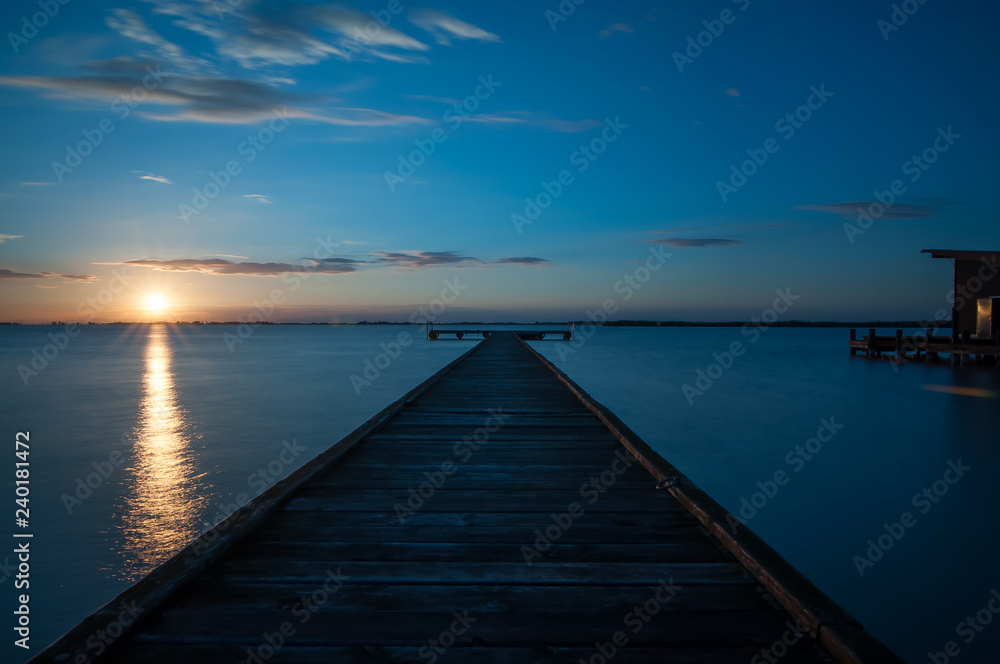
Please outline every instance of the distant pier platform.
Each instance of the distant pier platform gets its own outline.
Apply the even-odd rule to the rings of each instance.
[[[1000,368],[1000,338],[982,338],[974,337],[967,333],[957,336],[938,334],[931,328],[914,335],[905,335],[902,329],[896,329],[893,335],[878,335],[876,328],[870,328],[867,335],[858,338],[858,329],[850,329],[849,349],[852,356],[859,354],[869,358],[889,358],[899,363],[923,360],[928,363],[940,360],[942,356],[948,356],[952,365],[991,365]]]
[[[429,322],[426,326],[426,338],[430,340],[449,339],[487,339],[499,332],[498,330],[478,329],[464,329],[436,328]],[[568,324],[566,330],[516,330],[510,331],[522,340],[570,340],[574,339],[575,324]]]

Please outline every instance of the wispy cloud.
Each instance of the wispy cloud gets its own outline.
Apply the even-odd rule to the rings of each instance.
[[[323,259],[316,259],[304,258],[302,259],[319,264],[338,265],[346,265],[367,264],[368,261],[343,257],[331,257]]]
[[[538,265],[550,265],[552,261],[537,257],[511,257],[507,258],[496,259],[488,262],[492,264],[501,264],[525,266]]]
[[[429,63],[422,54],[432,47],[401,30],[399,26],[380,23],[369,13],[341,6],[292,0],[278,7],[262,2],[219,2],[212,0],[145,0],[146,4],[127,9],[111,9],[104,22],[116,33],[136,45],[134,53],[86,63],[87,73],[81,76],[0,76],[0,86],[41,89],[46,96],[86,98],[108,103],[129,95],[138,83],[149,80],[148,71],[156,72],[154,86],[147,85],[139,114],[154,121],[247,124],[270,120],[277,109],[287,116],[313,122],[348,127],[375,127],[428,124],[430,120],[385,109],[360,107],[326,95],[297,96],[285,90],[297,82],[283,72],[273,73],[271,67],[317,64],[327,59]],[[499,36],[446,14],[429,10],[413,12],[411,19],[446,44],[451,38],[499,42]],[[197,34],[205,47],[195,55],[164,35],[176,34],[178,28]],[[233,63],[247,72],[248,79],[220,75],[234,70]],[[142,14],[140,7],[151,5],[151,13]]]
[[[20,182],[19,185],[20,186],[39,187],[50,186],[54,183],[48,182],[42,182],[28,181],[26,182]]]
[[[376,50],[383,47],[414,51],[426,51],[431,48],[427,45],[395,28],[385,24],[378,24],[378,29],[371,30],[372,16],[365,12],[326,4],[325,6],[304,6],[303,18],[311,19],[329,32],[350,38],[358,43],[347,43],[354,48],[358,48],[362,45],[374,50],[377,57],[385,57]]]
[[[0,244],[1,244],[8,240],[21,238],[24,236],[18,235],[4,234],[0,234]]]
[[[379,262],[398,268],[407,268],[412,269],[443,266],[454,266],[474,264],[479,264],[479,259],[468,256],[462,256],[453,251],[424,251],[402,252],[389,252],[377,251],[373,253]]]
[[[247,194],[242,197],[251,199],[263,204],[271,204],[272,202],[269,197],[265,195],[255,194]]]
[[[376,262],[385,265],[391,266],[398,271],[440,267],[487,267],[493,265],[534,266],[552,264],[546,259],[535,257],[507,257],[495,259],[482,259],[470,256],[463,256],[454,251],[413,251],[391,252],[376,251],[372,253]]]
[[[429,50],[429,46],[391,26],[377,22],[370,14],[346,7],[293,1],[283,3],[280,8],[257,2],[228,3],[222,0],[214,1],[182,2],[175,0],[148,0],[156,6],[154,13],[172,16],[174,25],[209,39],[218,58],[235,62],[244,69],[253,70],[274,66],[313,65],[328,59],[373,61],[378,59],[401,63],[425,63],[427,59],[415,53]],[[158,48],[163,49],[165,45],[157,43]]]
[[[159,183],[168,184],[173,184],[169,179],[164,176],[157,175],[152,173],[141,171],[133,171],[133,173],[141,173],[138,179],[151,181]]]
[[[396,271],[405,271],[441,267],[455,267],[459,268],[509,265],[518,266],[543,266],[551,263],[547,259],[535,257],[509,257],[494,259],[483,259],[462,255],[453,251],[405,251],[393,252],[377,251],[371,253],[369,259],[342,257],[331,257],[323,259],[302,258],[303,263],[236,261],[219,258],[191,258],[169,259],[146,258],[115,262],[94,263],[100,265],[123,265],[172,272],[190,272],[218,275],[278,276],[286,273],[305,272],[324,274],[341,274],[354,272],[363,265],[370,268],[389,267]]]
[[[874,201],[855,201],[831,204],[805,205],[796,206],[796,209],[805,210],[813,210],[832,213],[851,218],[857,217],[860,211],[868,210],[869,206],[876,205],[883,207],[884,211],[880,216],[881,219],[908,219],[936,217],[939,212],[939,207],[930,205],[894,203],[887,207]]]
[[[409,15],[410,22],[434,36],[437,42],[442,45],[451,45],[451,39],[468,40],[476,40],[486,42],[501,42],[500,36],[458,19],[442,11],[430,10],[413,10]]]
[[[29,273],[19,272],[5,268],[0,270],[0,279],[37,279],[60,278],[64,281],[69,282],[89,282],[97,279],[96,275],[68,274],[60,274],[51,272]]]
[[[193,272],[222,275],[277,276],[284,274],[307,271],[313,273],[338,274],[356,271],[352,265],[348,265],[315,260],[305,264],[295,264],[284,262],[270,262],[264,263],[244,261],[235,262],[219,258],[210,259],[174,259],[170,260],[152,259],[137,259],[114,263],[96,263],[102,265],[122,265],[151,268],[158,271],[181,272]]]
[[[658,238],[649,240],[649,243],[660,244],[679,249],[688,248],[699,248],[729,246],[733,246],[742,244],[740,240],[721,238]]]
[[[482,114],[472,115],[464,120],[467,122],[489,124],[531,126],[538,127],[546,130],[564,133],[578,133],[603,125],[601,121],[594,119],[568,120],[553,117],[549,115],[526,111],[508,111],[492,114]]]
[[[614,22],[607,26],[607,27],[600,31],[599,38],[603,39],[612,35],[617,32],[632,34],[634,29],[629,24],[618,22]]]
[[[284,116],[325,124],[349,127],[378,127],[423,124],[431,124],[430,120],[415,116],[401,115],[367,108],[340,108],[328,109],[321,113],[317,113],[285,107],[279,110]],[[231,124],[252,124],[273,118],[279,109],[252,111],[237,108],[233,109],[200,109],[196,108],[173,114],[145,114],[148,119],[170,122],[197,122]]]
[[[741,95],[740,91],[734,88],[730,88],[725,91],[725,95],[726,94],[733,97],[740,97]]]
[[[110,15],[106,19],[107,26],[125,37],[146,45],[153,50],[145,54],[185,70],[195,70],[202,69],[208,65],[207,61],[190,56],[179,46],[163,37],[149,27],[138,13],[131,9],[112,9]]]
[[[2,268],[0,271],[0,279],[30,279],[45,278],[47,274],[35,273],[29,273],[17,272],[7,268]]]
[[[144,118],[160,121],[181,121],[234,124],[249,124],[272,119],[278,115],[335,125],[350,126],[373,126],[427,124],[430,120],[372,109],[334,106],[331,99],[305,98],[287,93],[271,85],[244,80],[182,75],[163,73],[164,82],[147,93],[145,104],[173,109],[169,111],[144,111]],[[0,85],[41,89],[55,96],[88,98],[110,103],[129,94],[136,84],[135,77],[108,74],[100,76],[60,77],[0,76]],[[300,105],[307,101],[323,104],[318,110],[309,110]]]
[[[456,105],[462,103],[461,100],[447,97],[419,94],[404,94],[404,98],[420,101],[426,101],[451,105]]]
[[[597,127],[603,126],[604,122],[592,118],[576,120],[567,120],[555,117],[550,114],[524,110],[508,110],[494,113],[476,113],[464,118],[464,122],[491,125],[496,125],[538,127],[546,130],[567,133],[578,133]],[[460,100],[444,97],[415,94],[403,95],[408,99],[452,106],[462,103]]]

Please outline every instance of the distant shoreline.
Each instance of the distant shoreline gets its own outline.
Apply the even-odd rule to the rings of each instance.
[[[778,321],[765,326],[770,327],[795,328],[922,328],[926,323],[918,321],[875,321],[853,322],[827,321]],[[179,325],[202,326],[224,325],[231,326],[248,324],[242,321],[119,321],[107,323],[85,323],[58,321],[48,323],[0,322],[0,326],[55,326],[76,325],[81,327],[89,326],[140,325]],[[732,321],[722,322],[620,320],[604,322],[602,326],[607,327],[742,327],[746,325],[757,325],[761,323]],[[352,323],[312,322],[269,322],[251,323],[251,325],[288,326],[405,326],[423,325],[421,323],[378,321],[363,321]],[[462,326],[556,326],[565,327],[570,324],[587,325],[593,321],[581,320],[579,321],[543,322],[526,323],[522,322],[468,322],[440,323],[436,325],[449,327]],[[951,326],[951,321],[937,321],[940,327]]]

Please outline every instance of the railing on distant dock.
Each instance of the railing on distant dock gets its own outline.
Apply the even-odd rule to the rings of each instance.
[[[867,336],[858,340],[857,329],[851,329],[849,345],[851,356],[861,353],[867,358],[879,358],[891,356],[896,363],[923,360],[928,363],[939,360],[941,355],[948,355],[952,365],[975,364],[993,364],[1000,369],[1000,335],[985,339],[971,336],[968,331],[958,336],[937,336],[933,327],[914,335],[904,335],[902,329],[895,329],[895,336],[878,336],[875,328],[870,328]]]
[[[433,323],[429,322],[425,324],[426,339],[433,340],[452,338],[459,340],[466,338],[477,338],[486,339],[501,330],[477,329],[457,329],[435,328]],[[525,330],[513,331],[518,337],[524,340],[573,340],[575,332],[575,323],[568,323],[566,330]]]

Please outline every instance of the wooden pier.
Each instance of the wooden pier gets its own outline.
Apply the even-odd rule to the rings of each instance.
[[[889,358],[898,363],[917,361],[933,362],[939,360],[942,355],[948,355],[952,364],[956,365],[969,364],[990,364],[1000,368],[1000,338],[986,339],[975,338],[966,333],[957,338],[947,335],[935,335],[934,328],[929,328],[922,333],[914,335],[904,335],[903,329],[896,329],[893,336],[879,336],[873,327],[864,338],[858,339],[856,329],[851,329],[849,347],[851,355],[861,354],[869,358]]]
[[[668,662],[745,664],[752,661],[811,662],[902,662],[845,612],[572,381],[512,333],[495,333],[313,460],[205,534],[32,659],[36,662],[250,663],[415,662],[528,664],[546,662]],[[140,619],[122,620],[127,605]]]

